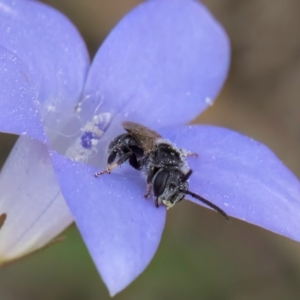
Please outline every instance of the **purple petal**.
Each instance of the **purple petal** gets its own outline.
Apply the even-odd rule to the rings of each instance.
[[[94,174],[96,170],[86,165],[71,161],[57,154],[53,153],[52,157],[56,173],[63,193],[79,229],[97,267],[111,295],[115,295],[129,284],[145,269],[155,253],[160,241],[165,221],[165,208],[157,209],[151,200],[145,200],[143,196],[146,190],[145,180],[136,172],[124,166],[127,175],[113,174],[96,178]]]
[[[74,117],[74,107],[81,93],[87,69],[89,64],[85,45],[74,26],[61,14],[46,6],[32,1],[18,1],[3,0],[0,5],[0,78],[2,85],[0,92],[0,107],[1,113],[0,130],[20,134],[25,134],[46,143],[41,117],[55,147],[59,145],[58,132],[64,128]],[[1,231],[0,248],[1,261],[10,260],[40,248],[63,230],[72,222],[72,217],[60,192],[46,146],[24,137],[19,139],[11,154],[2,170],[0,180],[1,194],[0,213],[7,213],[7,219]]]
[[[0,45],[12,52],[22,59],[36,79],[38,88],[38,101],[41,105],[39,109],[49,136],[54,139],[57,134],[70,120],[74,115],[74,108],[81,94],[89,63],[88,55],[84,42],[76,29],[65,16],[54,9],[35,1],[7,0],[2,0],[0,10]]]
[[[25,137],[20,137],[17,143],[1,171],[0,178],[0,189],[1,193],[0,210],[0,214],[7,213],[7,218],[0,232],[0,263],[11,260],[35,250],[45,245],[67,227],[72,221],[72,217],[66,204],[60,192],[47,149],[45,145],[35,140]]]
[[[164,135],[179,146],[199,154],[198,158],[189,158],[190,166],[194,171],[190,181],[190,189],[219,206],[230,215],[295,240],[300,241],[300,182],[278,158],[264,145],[250,138],[224,128],[208,126],[190,126],[170,131],[165,131]],[[192,201],[198,203],[197,199]]]
[[[117,113],[122,114],[121,119],[127,119],[140,122],[155,129],[168,125],[186,123],[196,116],[210,104],[217,95],[226,77],[229,63],[229,43],[225,32],[203,5],[195,1],[169,0],[162,1],[149,1],[140,5],[125,17],[115,28],[101,47],[94,60],[88,77],[82,109],[85,120],[89,120],[93,115],[107,115],[110,119]]]
[[[0,80],[1,84],[0,93],[0,109],[1,113],[0,124],[0,131],[18,134],[27,135],[45,142],[46,139],[42,125],[41,118],[37,108],[38,94],[38,89],[35,77],[30,70],[19,57],[1,47],[0,48]]]

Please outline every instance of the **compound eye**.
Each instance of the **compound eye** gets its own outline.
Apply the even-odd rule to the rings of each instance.
[[[167,171],[161,171],[157,176],[154,181],[153,186],[154,195],[157,197],[163,194],[164,191],[166,186],[167,181],[169,177],[169,172]]]

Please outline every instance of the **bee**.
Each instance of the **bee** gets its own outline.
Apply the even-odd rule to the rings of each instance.
[[[189,179],[192,174],[192,170],[190,169],[186,160],[187,156],[198,156],[198,155],[177,147],[169,141],[165,139],[157,132],[145,126],[134,122],[126,121],[121,124],[127,133],[118,136],[109,144],[108,151],[107,167],[104,171],[96,173],[95,178],[105,173],[110,174],[114,168],[128,161],[131,166],[135,169],[141,171],[146,175],[147,191],[144,197],[146,198],[150,197],[152,191],[155,198],[155,207],[162,205],[169,209],[182,200],[188,195],[202,202],[216,211],[229,220],[228,216],[224,211],[214,204],[189,190]]]

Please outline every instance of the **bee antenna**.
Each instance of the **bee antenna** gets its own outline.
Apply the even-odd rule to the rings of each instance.
[[[188,190],[180,190],[180,191],[197,199],[198,200],[199,200],[208,206],[212,208],[219,213],[228,221],[229,221],[229,217],[224,211],[214,204],[200,196]]]
[[[184,176],[182,179],[183,182],[186,182],[192,174],[192,173],[193,172],[191,168]]]

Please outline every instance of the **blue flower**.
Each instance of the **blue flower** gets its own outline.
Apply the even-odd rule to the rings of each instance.
[[[0,262],[6,263],[45,245],[71,223],[74,219],[101,275],[111,294],[116,294],[133,281],[146,267],[157,250],[165,223],[166,211],[165,207],[155,208],[153,201],[144,199],[145,182],[138,172],[124,165],[110,175],[94,178],[93,173],[106,167],[107,145],[122,129],[120,123],[124,120],[136,121],[154,129],[181,147],[199,154],[199,158],[189,158],[189,163],[194,172],[190,180],[190,189],[213,202],[232,216],[300,241],[300,185],[298,180],[267,147],[247,137],[227,129],[210,126],[183,126],[213,103],[226,77],[229,63],[229,43],[225,33],[203,5],[191,0],[154,0],[143,3],[131,12],[115,27],[99,50],[90,66],[85,45],[77,31],[63,15],[41,3],[24,0],[1,0],[0,5],[0,93],[0,131],[21,135],[2,170],[0,178],[0,214],[8,214],[0,233]],[[189,200],[199,204],[194,198]]]

